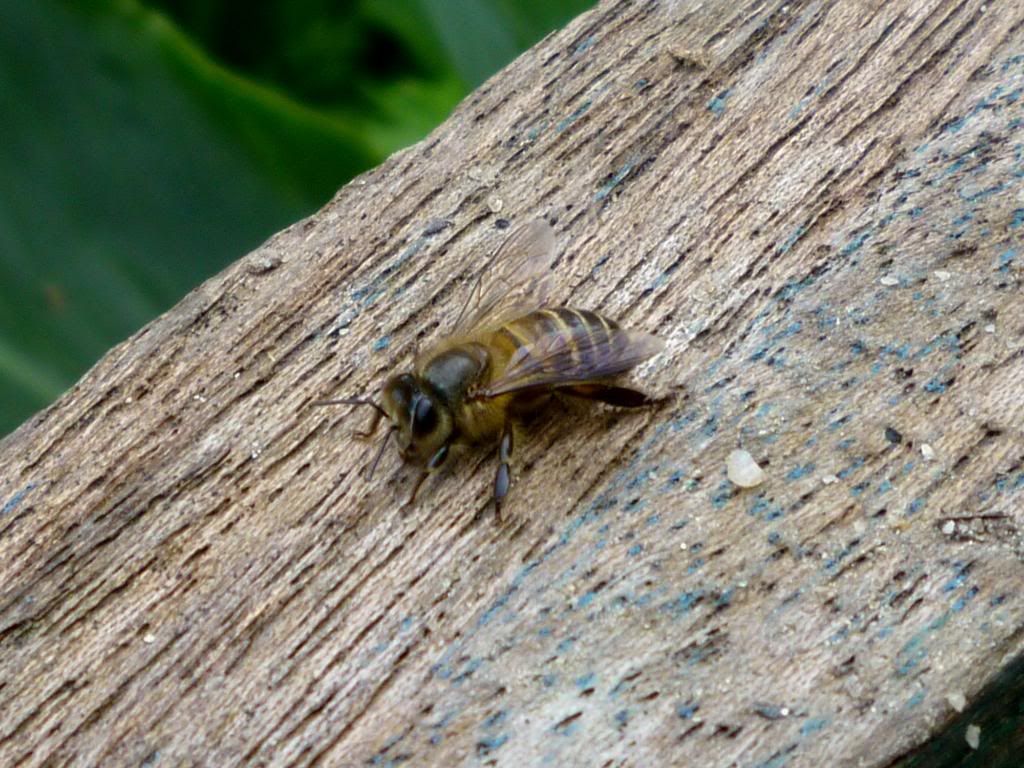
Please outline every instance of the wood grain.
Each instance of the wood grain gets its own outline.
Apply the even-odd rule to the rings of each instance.
[[[598,765],[885,766],[951,720],[950,692],[972,697],[1022,650],[1022,524],[1024,489],[1024,143],[1024,8],[1013,2],[715,2],[607,2],[543,41],[471,95],[433,135],[349,184],[320,212],[280,233],[111,352],[67,394],[0,444],[0,765]],[[556,298],[665,337],[668,350],[637,373],[638,384],[671,397],[666,407],[644,414],[554,409],[517,448],[517,478],[499,526],[488,511],[494,456],[473,454],[425,486],[414,510],[400,509],[413,474],[389,454],[372,485],[358,475],[371,450],[348,435],[364,416],[309,406],[319,398],[370,392],[447,326],[477,266],[512,224],[541,214],[554,221],[560,244]],[[739,445],[766,467],[766,484],[743,492],[725,480],[725,456]]]

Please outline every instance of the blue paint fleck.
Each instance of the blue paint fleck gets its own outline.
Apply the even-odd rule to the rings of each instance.
[[[682,593],[679,597],[665,605],[664,608],[678,617],[688,614],[692,609],[696,605],[704,598],[704,590],[697,590]]]
[[[958,561],[953,564],[955,576],[944,585],[941,590],[945,593],[949,593],[956,590],[965,583],[970,566],[962,562]]]
[[[924,390],[932,394],[940,394],[945,392],[948,386],[943,382],[936,378],[932,378],[922,386]]]
[[[455,685],[460,684],[473,675],[478,668],[482,665],[483,660],[479,658],[475,658],[467,662],[464,671],[452,679],[452,684]]]
[[[964,595],[958,598],[952,605],[951,610],[954,613],[960,613],[966,606],[980,591],[977,586],[972,586],[966,591]]]
[[[497,726],[505,720],[507,716],[506,710],[500,710],[493,715],[487,718],[483,723],[483,727],[490,728]]]
[[[820,718],[810,718],[800,727],[800,734],[806,736],[819,731],[826,727],[829,723],[829,718],[818,717]]]
[[[508,734],[500,734],[502,735],[491,737],[486,737],[477,741],[477,747],[478,753],[486,754],[499,748],[507,742],[508,738]]]
[[[390,336],[383,336],[375,341],[372,346],[374,352],[378,352],[386,350],[390,344]]]
[[[928,652],[926,647],[923,642],[923,636],[918,634],[906,643],[900,651],[898,655],[902,660],[899,664],[896,671],[899,676],[906,676],[926,657]]]
[[[722,509],[731,497],[733,492],[733,486],[728,480],[724,480],[717,488],[711,499],[712,504],[715,509]]]
[[[556,132],[562,132],[587,112],[592,105],[592,101],[588,99],[578,108],[571,114],[556,125]]]
[[[781,255],[787,252],[800,240],[807,231],[808,227],[805,223],[796,228],[790,235],[777,249],[777,253]]]
[[[575,680],[575,684],[579,689],[584,690],[592,687],[597,675],[593,673],[588,673],[579,677]]]
[[[707,103],[707,109],[716,115],[720,115],[725,111],[726,105],[726,101],[730,93],[730,89],[726,89],[711,99]]]
[[[6,515],[15,510],[29,492],[37,486],[35,482],[28,484],[22,489],[14,494],[4,505],[0,511],[0,516]]]
[[[918,512],[924,507],[926,502],[924,498],[917,497],[911,501],[907,508],[907,514],[910,515],[916,514]]]
[[[633,168],[633,162],[626,162],[611,178],[611,179],[602,186],[595,195],[595,200],[602,200],[608,196],[629,174]]]
[[[812,473],[815,469],[815,463],[807,463],[809,464],[800,465],[794,468],[786,475],[786,479],[791,481],[800,479]]]
[[[870,233],[864,232],[851,239],[840,251],[840,255],[844,257],[851,255],[861,248],[868,238]]]
[[[865,463],[863,458],[857,458],[849,465],[837,473],[837,477],[840,479],[845,479],[854,473],[858,469],[862,467]]]
[[[676,715],[682,719],[691,719],[699,708],[699,705],[692,702],[688,702],[684,703],[676,704]]]
[[[1016,255],[1016,251],[1012,248],[1009,248],[999,256],[999,264],[998,268],[1000,272],[1006,274],[1009,270],[1012,263]]]
[[[910,709],[919,706],[924,701],[925,697],[924,691],[918,691],[908,699],[905,705],[905,708]]]
[[[643,544],[635,544],[630,547],[628,551],[628,555],[632,556],[636,556],[640,554],[643,550]]]
[[[596,42],[596,36],[591,35],[576,45],[573,52],[575,56],[588,51]]]

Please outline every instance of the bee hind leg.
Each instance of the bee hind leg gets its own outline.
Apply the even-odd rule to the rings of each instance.
[[[498,521],[501,522],[501,505],[508,492],[511,482],[509,462],[513,448],[513,431],[510,424],[505,425],[499,445],[498,451],[499,465],[495,475],[494,492],[495,510]]]
[[[588,383],[559,388],[557,392],[574,397],[602,402],[616,407],[629,408],[635,408],[653,405],[658,401],[642,391],[623,386],[597,383]]]

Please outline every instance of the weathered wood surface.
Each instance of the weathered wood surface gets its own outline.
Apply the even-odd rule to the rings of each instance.
[[[1021,269],[1024,258],[1024,6],[1007,2],[606,3],[540,44],[471,96],[430,138],[348,185],[323,211],[279,234],[109,354],[75,388],[0,444],[0,764],[459,764],[832,766],[885,764],[930,735],[953,715],[946,694],[973,695],[1021,649],[1024,345]],[[642,385],[675,398],[656,413],[554,414],[520,448],[505,527],[487,513],[494,457],[474,456],[427,484],[412,512],[399,510],[412,475],[391,455],[371,486],[356,475],[368,456],[345,411],[308,408],[316,398],[369,391],[450,319],[476,263],[502,239],[497,224],[538,215],[554,218],[562,247],[557,297],[666,337],[669,350],[637,374]],[[742,493],[725,481],[724,457],[741,445],[767,466],[768,482]]]

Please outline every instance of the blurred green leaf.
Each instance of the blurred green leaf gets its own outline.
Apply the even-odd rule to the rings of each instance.
[[[542,36],[591,5],[583,0],[464,0],[271,0],[256,4],[241,0],[149,0],[159,13],[133,0],[0,0],[0,251],[0,435],[54,398],[106,351],[205,279],[276,231],[318,207],[348,179],[432,130],[468,91]]]
[[[203,279],[325,200],[346,180],[380,158],[339,118],[329,118],[218,68],[161,17],[131,2],[89,4],[88,10],[49,2],[6,2],[0,8],[0,206],[0,434],[55,397],[104,352],[175,301]]]

